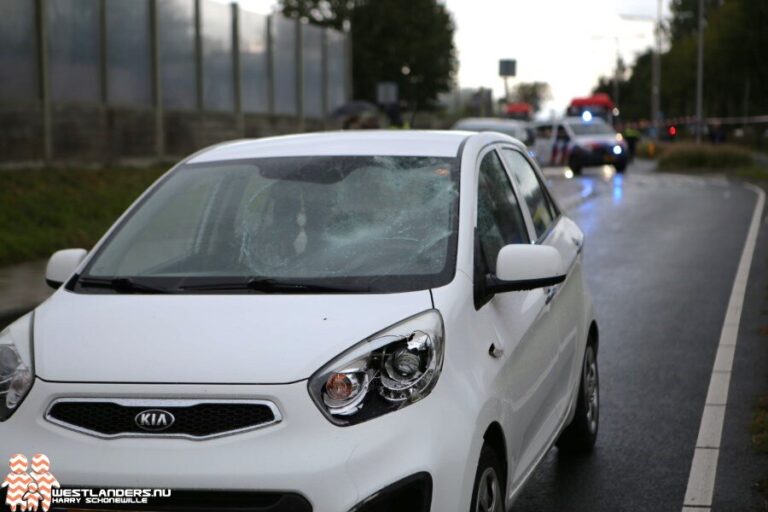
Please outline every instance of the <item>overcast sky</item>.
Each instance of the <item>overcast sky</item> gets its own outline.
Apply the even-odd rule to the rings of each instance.
[[[498,76],[498,59],[513,58],[518,60],[518,76],[509,83],[513,88],[515,81],[545,81],[551,85],[553,100],[547,107],[561,111],[572,97],[589,94],[599,76],[611,74],[615,66],[617,50],[627,62],[631,62],[636,54],[653,44],[653,26],[650,22],[626,20],[621,15],[656,17],[657,0],[443,0],[453,15],[457,27],[456,40],[460,65],[458,78],[461,87],[493,87],[497,97],[503,95],[503,82]],[[276,0],[239,0],[244,8],[270,14],[275,8]],[[668,12],[669,0],[663,0],[665,16]]]

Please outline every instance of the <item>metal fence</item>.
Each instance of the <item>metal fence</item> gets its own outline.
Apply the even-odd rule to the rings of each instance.
[[[44,158],[52,157],[52,110],[61,105],[99,105],[105,107],[148,109],[155,113],[157,153],[163,155],[164,114],[169,112],[228,113],[240,118],[250,114],[291,118],[299,131],[310,120],[321,120],[348,99],[351,84],[347,34],[275,15],[265,16],[238,8],[238,4],[224,4],[208,0],[1,0],[0,5],[0,107],[30,104],[40,109]]]

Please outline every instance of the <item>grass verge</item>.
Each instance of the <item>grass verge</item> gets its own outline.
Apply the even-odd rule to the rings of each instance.
[[[754,446],[759,452],[768,454],[768,395],[764,395],[758,398],[753,415],[752,423],[750,429]]]
[[[0,266],[47,257],[57,249],[72,247],[90,248],[125,209],[153,182],[164,172],[165,168],[146,168],[142,169],[17,169],[0,171]]]
[[[749,169],[758,168],[753,155],[749,150],[737,146],[682,143],[667,144],[659,154],[658,161],[659,169],[663,171],[710,171],[729,172],[735,169]]]

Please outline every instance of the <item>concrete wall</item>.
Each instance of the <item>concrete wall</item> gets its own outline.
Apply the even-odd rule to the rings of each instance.
[[[305,120],[303,124],[294,118],[248,114],[244,115],[241,123],[236,114],[216,112],[163,112],[163,136],[166,145],[162,153],[158,152],[155,112],[150,109],[131,109],[81,105],[56,105],[51,110],[51,160],[55,163],[117,163],[125,161],[180,158],[204,147],[221,142],[231,140],[339,128],[333,122],[318,120]],[[0,165],[40,164],[44,161],[42,116],[40,108],[32,106],[3,107],[0,112]]]
[[[140,160],[175,159],[220,141],[334,128],[328,114],[348,99],[350,66],[348,59],[349,40],[345,34],[274,15],[266,17],[206,0],[175,0],[173,4],[159,0],[134,0],[137,17],[125,21],[125,4],[93,0],[75,4],[46,0],[5,0],[0,3],[0,65],[8,79],[0,80],[0,167],[46,164],[90,163],[98,165]],[[184,6],[192,7],[193,16],[184,19]],[[292,112],[288,117],[275,112]],[[165,34],[176,36],[166,41]]]

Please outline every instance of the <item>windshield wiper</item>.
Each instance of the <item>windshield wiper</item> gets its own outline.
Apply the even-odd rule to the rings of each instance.
[[[110,289],[120,293],[132,293],[161,294],[172,293],[173,290],[155,287],[139,283],[127,277],[104,278],[82,277],[76,277],[76,284],[84,288],[97,288]]]
[[[183,291],[232,291],[247,290],[256,291],[264,293],[294,293],[298,294],[307,293],[358,293],[371,291],[370,287],[358,286],[339,286],[321,285],[298,282],[284,281],[272,278],[252,278],[242,281],[196,284],[181,286],[179,289]]]

